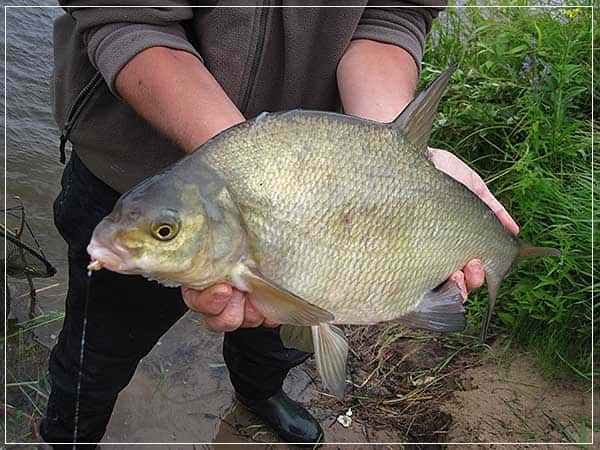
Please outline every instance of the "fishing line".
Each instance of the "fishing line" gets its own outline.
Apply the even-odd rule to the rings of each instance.
[[[74,421],[73,444],[73,450],[76,450],[76,445],[78,437],[79,410],[80,406],[80,400],[81,388],[83,373],[84,352],[86,335],[88,306],[89,302],[91,282],[92,270],[88,268],[88,274],[84,307],[83,323],[80,347],[79,370],[76,394],[76,400]]]

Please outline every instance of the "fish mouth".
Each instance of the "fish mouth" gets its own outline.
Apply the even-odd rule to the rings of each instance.
[[[137,267],[131,257],[124,251],[111,245],[110,246],[104,243],[95,236],[94,235],[86,249],[92,260],[89,268],[93,270],[101,268],[105,268],[112,271],[127,274],[137,273],[136,271]]]

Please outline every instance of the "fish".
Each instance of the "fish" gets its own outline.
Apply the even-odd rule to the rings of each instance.
[[[500,283],[519,259],[531,256],[560,256],[560,250],[526,244],[507,231],[490,208],[466,187],[434,167],[428,156],[428,144],[435,113],[452,73],[451,67],[427,87],[391,123],[380,123],[338,113],[304,110],[267,113],[228,129],[160,173],[147,178],[120,197],[111,213],[98,224],[87,249],[92,259],[90,269],[104,268],[122,273],[142,275],[168,286],[184,286],[202,289],[223,281],[246,293],[247,297],[266,318],[281,324],[280,333],[284,346],[314,353],[318,371],[326,388],[341,400],[345,396],[348,343],[338,324],[371,324],[394,320],[411,327],[440,332],[460,332],[467,326],[460,288],[447,278],[474,258],[482,261],[489,293],[488,310],[482,332],[483,339],[489,326]]]

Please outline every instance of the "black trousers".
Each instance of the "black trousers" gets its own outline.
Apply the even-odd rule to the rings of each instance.
[[[128,384],[141,358],[149,352],[158,340],[187,310],[179,288],[167,288],[139,276],[123,275],[104,270],[93,273],[89,292],[86,339],[80,396],[78,431],[78,442],[99,442],[104,433],[119,392]],[[62,190],[54,204],[55,224],[68,245],[69,282],[64,323],[57,343],[51,353],[49,367],[52,390],[40,431],[46,442],[73,442],[76,396],[80,365],[80,352],[88,278],[86,269],[89,259],[86,248],[94,228],[111,210],[120,195],[94,176],[74,154],[65,169],[61,182]],[[279,390],[289,370],[306,359],[308,354],[283,347],[277,329],[260,327],[252,329],[241,329],[224,335],[223,353],[234,389],[246,398],[255,399],[267,398]]]

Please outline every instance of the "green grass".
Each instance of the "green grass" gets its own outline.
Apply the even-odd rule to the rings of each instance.
[[[6,429],[8,442],[34,442],[39,439],[33,432],[45,410],[50,390],[50,382],[46,372],[48,356],[48,349],[38,342],[31,331],[11,333],[13,326],[9,326],[8,332],[12,335],[7,341],[2,340],[2,346],[7,345],[7,377],[6,382],[7,396],[3,406],[3,412],[6,416]],[[4,421],[0,426],[0,431],[4,433]]]
[[[560,259],[541,258],[523,261],[502,285],[493,321],[495,332],[508,332],[513,340],[536,354],[538,362],[550,374],[569,372],[586,379],[591,377],[592,239],[592,195],[598,200],[598,193],[592,189],[591,76],[591,9],[584,9],[497,8],[457,9],[449,8],[445,19],[436,22],[424,61],[422,77],[424,83],[429,82],[450,64],[456,64],[457,68],[437,117],[431,145],[451,150],[473,165],[521,226],[520,238],[536,244],[557,247],[564,253]],[[469,300],[469,321],[472,326],[480,327],[488,296],[483,290]],[[596,317],[599,303],[596,298]],[[595,242],[599,242],[597,230]]]

